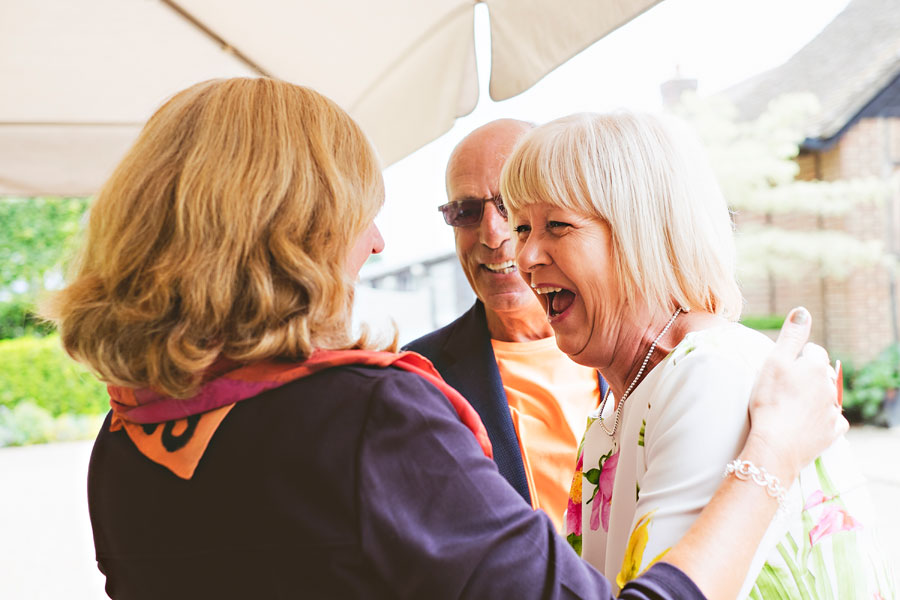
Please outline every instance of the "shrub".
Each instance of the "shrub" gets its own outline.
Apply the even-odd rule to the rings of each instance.
[[[42,336],[51,333],[54,329],[52,324],[40,321],[34,314],[32,303],[22,296],[15,296],[12,300],[0,303],[0,340],[22,337],[27,335]]]
[[[42,409],[55,418],[65,414],[72,415],[94,415],[105,414],[109,407],[105,385],[100,382],[83,367],[68,357],[62,349],[57,334],[41,338],[29,337],[0,341],[0,405],[12,409],[22,403],[29,402]]]
[[[747,327],[756,330],[778,330],[781,328],[785,318],[783,315],[745,315],[747,316],[742,316],[740,322]]]
[[[31,292],[40,291],[47,272],[55,267],[73,246],[81,226],[81,221],[89,205],[89,199],[83,198],[36,197],[32,198],[0,198],[0,290],[8,290],[16,284],[23,285]]]
[[[56,441],[66,441],[93,438],[98,432],[104,418],[104,415],[61,415],[55,418],[46,410],[29,401],[24,401],[11,409],[6,406],[0,406],[0,446],[15,446]]]
[[[52,326],[33,317],[34,301],[44,289],[57,287],[61,283],[65,260],[74,250],[89,201],[85,198],[36,197],[28,198],[0,197],[0,339],[16,338],[25,335],[44,335],[52,331]]]
[[[883,350],[876,358],[857,369],[845,367],[844,374],[844,413],[851,422],[873,421],[880,411],[888,391],[900,389],[900,345],[894,344]]]

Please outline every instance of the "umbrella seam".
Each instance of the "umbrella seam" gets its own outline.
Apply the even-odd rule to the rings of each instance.
[[[220,45],[225,52],[231,54],[262,76],[273,78],[271,74],[233,45],[219,35],[173,0],[160,0],[162,4],[167,6],[208,37]]]

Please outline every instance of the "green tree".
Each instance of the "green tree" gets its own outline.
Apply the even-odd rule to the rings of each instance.
[[[89,202],[87,198],[60,198],[52,197],[20,198],[0,198],[0,339],[15,337],[31,332],[41,333],[48,329],[37,324],[33,314],[35,300],[44,289],[58,285],[62,280],[63,261],[71,251]]]

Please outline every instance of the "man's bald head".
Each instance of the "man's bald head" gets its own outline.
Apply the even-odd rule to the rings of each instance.
[[[460,141],[451,154],[448,162],[445,179],[449,201],[455,200],[451,191],[451,178],[464,178],[468,174],[485,171],[491,171],[485,174],[493,181],[497,188],[494,194],[499,193],[499,174],[506,159],[520,138],[536,126],[531,123],[514,119],[499,119],[481,126],[473,131]],[[496,177],[492,172],[496,170]]]

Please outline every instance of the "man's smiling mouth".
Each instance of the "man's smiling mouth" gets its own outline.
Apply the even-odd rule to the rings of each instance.
[[[516,269],[514,260],[510,260],[498,263],[486,263],[482,265],[483,267],[491,272],[501,274],[507,274],[516,272]]]

